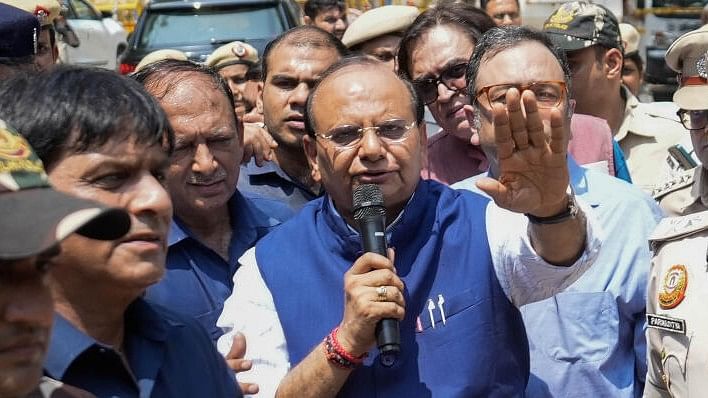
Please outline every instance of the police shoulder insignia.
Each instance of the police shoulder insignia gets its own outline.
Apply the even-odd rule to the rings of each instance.
[[[663,279],[663,287],[658,297],[660,307],[665,310],[674,308],[679,305],[684,298],[687,286],[688,278],[686,267],[680,263],[669,268]]]

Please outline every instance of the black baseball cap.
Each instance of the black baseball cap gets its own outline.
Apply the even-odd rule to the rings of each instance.
[[[595,45],[602,45],[609,48],[616,48],[623,51],[619,23],[616,17],[610,10],[603,6],[585,1],[575,1],[562,4],[544,23],[543,30],[557,47],[566,52],[580,50]]]

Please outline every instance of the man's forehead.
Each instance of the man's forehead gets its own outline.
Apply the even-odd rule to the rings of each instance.
[[[411,112],[410,103],[410,93],[401,79],[388,68],[378,64],[376,65],[350,65],[325,77],[318,88],[312,101],[321,105],[325,103],[345,106],[354,105],[359,106],[363,103],[370,104],[381,104],[385,106],[403,109],[391,109],[402,114],[407,114]]]
[[[487,85],[506,83],[525,83],[542,80],[565,80],[563,70],[558,60],[548,48],[536,41],[525,41],[511,47],[486,55],[480,64],[476,82],[479,87]]]
[[[320,10],[318,14],[317,13],[317,17],[321,17],[323,18],[329,16],[340,16],[340,15],[345,13],[345,9],[338,7],[340,6],[330,6],[330,7]]]
[[[341,57],[337,51],[333,48],[321,46],[304,46],[293,43],[292,44],[284,43],[276,48],[271,54],[271,59],[269,65],[269,75],[276,74],[290,74],[305,73],[318,74],[322,72]]]
[[[487,4],[488,8],[489,6],[500,7],[517,7],[516,1],[512,0],[490,0]]]

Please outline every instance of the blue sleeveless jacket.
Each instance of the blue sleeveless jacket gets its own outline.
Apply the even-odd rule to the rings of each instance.
[[[388,229],[389,246],[396,249],[395,266],[405,285],[406,315],[401,324],[401,354],[396,364],[389,368],[381,366],[375,347],[362,367],[352,373],[338,395],[346,397],[510,397],[523,396],[529,373],[528,343],[520,314],[504,294],[493,268],[485,228],[485,210],[488,200],[470,192],[455,191],[435,182],[422,180],[399,220]],[[309,202],[297,215],[261,240],[256,248],[256,257],[262,276],[272,295],[286,339],[290,362],[294,368],[342,320],[344,306],[343,275],[363,252],[360,239],[332,209],[328,197]]]

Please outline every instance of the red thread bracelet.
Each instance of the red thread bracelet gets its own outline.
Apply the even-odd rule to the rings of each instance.
[[[362,364],[364,358],[369,354],[365,353],[360,356],[355,356],[342,347],[337,338],[338,326],[324,338],[324,346],[325,354],[328,360],[337,366],[344,369],[354,369]]]

